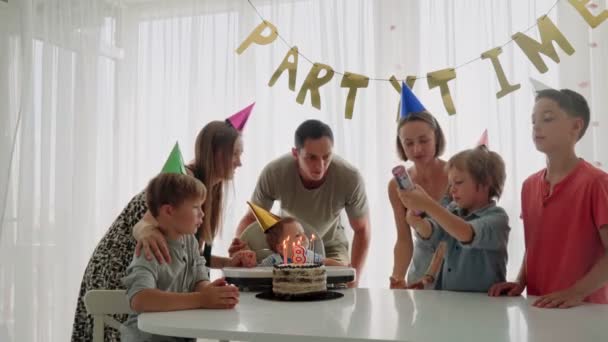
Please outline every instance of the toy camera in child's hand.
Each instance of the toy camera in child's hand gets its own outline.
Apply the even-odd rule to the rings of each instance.
[[[404,166],[400,165],[393,168],[392,172],[400,189],[405,190],[412,190],[414,189],[414,185],[407,171]]]

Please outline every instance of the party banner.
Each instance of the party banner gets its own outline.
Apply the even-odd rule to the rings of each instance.
[[[319,89],[329,83],[336,73],[342,76],[339,87],[348,88],[348,93],[346,98],[344,115],[346,119],[352,119],[358,90],[368,87],[370,80],[391,82],[398,95],[402,92],[400,82],[394,75],[387,79],[373,78],[352,72],[337,72],[329,65],[314,61],[295,98],[297,103],[304,104],[308,95],[310,95],[310,103],[314,108],[321,109],[322,103]],[[536,69],[541,73],[545,73],[549,70],[542,55],[551,59],[557,64],[561,62],[556,46],[567,55],[575,54],[575,50],[565,36],[546,14],[538,18],[536,25],[539,33],[540,41],[533,38],[521,32],[517,32],[511,36],[511,42],[515,42]],[[450,82],[457,78],[456,68],[447,68],[426,73],[428,89],[438,88],[444,107],[448,114],[452,115],[457,113],[450,91]],[[510,83],[499,59],[504,45],[484,51],[480,56],[470,62],[481,60],[489,60],[498,82],[500,89],[496,94],[497,100],[520,89],[522,85]],[[296,80],[299,56],[304,56],[305,61],[311,61],[298,50],[297,45],[289,48],[283,60],[269,80],[268,86],[273,87],[282,75],[287,71],[287,84],[290,90],[296,91]],[[236,51],[239,55],[243,53],[252,45],[267,45],[272,43],[280,36],[277,27],[260,16],[262,21],[239,46]],[[596,16],[589,10],[590,0],[568,0],[569,4],[579,13],[591,28],[595,28],[608,19],[608,10],[603,10]],[[414,76],[407,76],[405,83],[411,89],[418,77]],[[399,104],[397,114],[399,118]]]

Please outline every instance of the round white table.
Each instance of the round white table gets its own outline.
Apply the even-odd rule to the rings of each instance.
[[[292,342],[389,341],[494,341],[541,342],[608,341],[608,305],[588,304],[570,309],[539,309],[531,306],[533,298],[517,297],[491,298],[484,294],[441,291],[370,289],[351,289],[342,291],[345,296],[339,299],[316,302],[280,302],[257,299],[254,293],[241,293],[239,306],[232,310],[197,310],[140,314],[138,324],[140,330],[161,335],[239,341]]]

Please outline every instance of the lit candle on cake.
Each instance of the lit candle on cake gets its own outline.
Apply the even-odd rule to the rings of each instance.
[[[311,263],[315,264],[316,262],[315,258],[317,257],[315,256],[314,243],[315,237],[314,232],[311,236],[311,249],[313,256],[313,262]]]
[[[287,238],[283,240],[283,262],[284,264],[288,264],[287,255],[287,243],[289,239],[289,235]]]
[[[285,264],[287,263],[286,256],[286,242],[287,241],[283,240],[283,263]]]
[[[303,263],[306,263],[307,261],[307,248],[303,247],[303,239],[307,237],[304,236],[300,236],[298,241],[298,245],[299,245],[302,251],[303,259],[304,257]]]
[[[293,244],[292,242],[292,261],[297,264],[304,264],[306,261],[306,249],[303,247],[298,243],[294,242]]]
[[[302,253],[303,259],[303,263],[305,263],[308,261],[307,258],[307,247],[306,249],[303,245],[303,239],[307,237],[304,236],[300,236],[298,244],[300,246]]]

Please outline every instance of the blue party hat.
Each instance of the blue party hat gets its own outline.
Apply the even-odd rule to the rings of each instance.
[[[402,82],[401,96],[401,100],[400,117],[403,118],[407,117],[411,113],[413,113],[425,111],[425,108],[417,98],[406,84]]]

